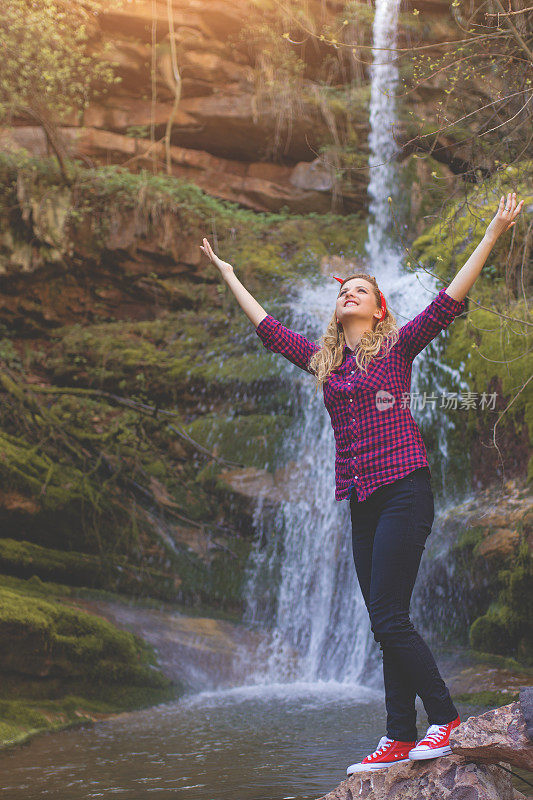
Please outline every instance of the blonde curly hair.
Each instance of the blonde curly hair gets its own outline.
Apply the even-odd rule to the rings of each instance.
[[[346,341],[342,324],[337,322],[335,313],[334,313],[323,335],[319,340],[320,348],[312,356],[309,362],[309,369],[316,377],[315,393],[321,388],[335,369],[342,364]],[[374,318],[373,329],[364,332],[355,350],[355,360],[357,365],[363,372],[367,373],[369,364],[372,359],[380,360],[385,357],[398,340],[399,336],[398,326],[395,319],[388,307],[385,316],[381,321]],[[369,282],[373,287],[377,308],[381,308],[381,300],[378,284],[374,276],[363,273],[356,273],[344,279],[339,289],[339,293],[346,281],[356,278],[362,278]],[[377,358],[384,344],[385,346],[383,354]]]

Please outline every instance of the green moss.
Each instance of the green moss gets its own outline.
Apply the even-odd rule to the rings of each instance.
[[[148,660],[149,649],[140,640],[129,633],[120,631],[103,619],[62,604],[38,598],[25,597],[13,590],[0,588],[0,637],[4,643],[0,650],[0,670],[33,675],[57,675],[66,676],[90,673],[91,669],[97,671],[110,660],[121,670],[121,679],[135,683],[140,679],[147,685],[161,685],[160,678],[152,677],[152,670],[146,669],[145,665]],[[114,680],[112,673],[108,679]]]
[[[94,719],[94,715],[133,708],[175,697],[183,688],[170,681],[154,668],[155,656],[153,649],[132,633],[118,629],[106,620],[51,598],[33,597],[14,589],[1,587],[0,593],[0,744],[14,743],[43,730],[55,730],[70,724]]]
[[[465,263],[477,246],[496,211],[500,197],[513,184],[520,198],[524,198],[526,209],[533,200],[530,187],[525,177],[528,172],[528,162],[522,162],[519,167],[509,168],[507,172],[472,189],[469,194],[467,203],[462,199],[450,204],[437,223],[431,226],[413,242],[411,253],[421,264],[441,276],[453,274]],[[507,237],[503,236],[497,242],[484,266],[482,276],[488,278],[489,282],[504,274],[507,261],[505,256],[509,245]],[[475,291],[483,285],[483,280],[475,283]]]
[[[474,649],[503,655],[508,653],[512,650],[516,635],[514,628],[512,616],[507,607],[498,605],[494,603],[486,614],[474,621],[470,628],[470,644]]]
[[[49,579],[59,582],[68,582],[75,585],[95,586],[102,583],[103,565],[100,559],[93,555],[74,552],[69,552],[43,547],[27,542],[10,539],[0,539],[0,571],[20,577],[38,576],[38,579]]]
[[[459,535],[453,544],[452,549],[458,551],[465,549],[469,550],[470,552],[485,538],[485,529],[480,526],[469,526]]]
[[[254,414],[225,420],[213,415],[207,415],[196,420],[186,427],[187,432],[197,441],[223,458],[251,466],[262,467],[266,464],[273,465],[275,461],[275,455],[284,434],[292,422],[292,417],[281,414],[272,415]]]
[[[533,638],[531,634],[531,620],[533,613],[533,602],[532,559],[527,540],[522,540],[518,552],[510,568],[501,570],[498,574],[500,589],[498,600],[492,603],[485,614],[477,618],[470,627],[470,645],[477,650],[504,655],[511,654],[524,663],[533,665]]]
[[[124,556],[105,554],[102,558],[96,555],[45,548],[30,542],[7,539],[0,539],[0,571],[16,577],[33,579],[37,589],[41,588],[42,581],[52,581],[60,584],[92,588],[104,588],[135,596],[150,596],[170,601],[178,599],[190,603],[200,594],[204,602],[209,602],[209,588],[201,586],[206,579],[207,566],[196,555],[171,549],[167,557],[172,567],[164,571],[143,563],[137,565]]]
[[[458,702],[465,703],[470,705],[489,706],[494,708],[498,708],[516,701],[519,699],[519,693],[507,691],[491,691],[488,691],[461,693],[463,694],[454,694],[454,700]]]
[[[16,488],[39,495],[43,508],[53,511],[67,503],[78,503],[85,496],[82,473],[74,468],[54,461],[45,453],[39,452],[41,448],[32,446],[27,440],[0,431],[0,450],[2,454],[0,461],[0,477],[4,486]]]
[[[54,382],[61,384],[67,382],[82,386],[95,387],[131,395],[148,397],[154,400],[176,403],[183,393],[197,392],[199,385],[217,392],[223,387],[245,386],[275,376],[274,369],[253,333],[241,319],[228,326],[226,316],[217,310],[203,313],[184,312],[163,315],[156,320],[133,323],[107,323],[86,328],[76,325],[59,332],[56,342],[46,357],[46,366]],[[101,434],[108,438],[114,434],[112,429]],[[64,412],[60,405],[57,413]]]
[[[0,713],[7,730],[0,726],[0,746],[18,743],[40,732],[62,729],[93,721],[117,712],[133,710],[178,698],[183,692],[183,686],[175,684],[163,689],[123,686],[111,684],[96,688],[86,683],[71,684],[74,692],[64,694],[54,681],[41,683],[25,681],[22,689],[31,696],[18,695],[16,700],[5,699],[0,701]],[[11,677],[6,677],[6,686],[13,695],[20,687],[20,683],[14,684]],[[54,695],[51,699],[41,696],[45,691]]]
[[[154,609],[166,611],[170,613],[176,612],[193,617],[210,617],[231,621],[237,624],[241,621],[241,609],[226,609],[210,604],[197,603],[193,605],[180,602],[175,598],[165,600],[148,595],[130,595],[114,592],[107,589],[101,589],[73,586],[43,581],[35,575],[28,579],[23,579],[1,574],[1,582],[3,587],[27,596],[53,600],[78,599],[123,605],[129,608]],[[237,541],[248,551],[249,543],[241,539]],[[233,577],[238,576],[239,570],[232,569]],[[228,572],[227,563],[224,568]],[[246,559],[246,552],[242,557]]]
[[[47,581],[43,582],[36,574],[27,580],[10,575],[2,574],[1,578],[2,586],[7,589],[11,589],[26,595],[47,598],[65,597],[69,595],[71,588],[67,586]]]
[[[175,686],[162,690],[133,687],[118,687],[114,695],[108,685],[103,692],[107,699],[103,700],[86,694],[89,686],[81,684],[78,688],[83,694],[68,694],[51,699],[27,697],[19,697],[15,700],[0,699],[0,749],[23,743],[41,733],[56,731],[88,724],[117,712],[128,711],[175,699],[183,693],[183,687]],[[6,683],[11,691],[14,687],[9,678]]]
[[[453,338],[448,349],[448,353],[454,364],[461,360],[465,363],[464,375],[468,380],[471,390],[479,393],[486,392],[497,376],[504,397],[511,400],[521,384],[520,380],[524,372],[526,344],[526,328],[511,320],[499,319],[489,311],[472,307],[465,325],[455,330]],[[507,309],[507,315],[517,320],[526,319],[526,309],[523,300],[516,300]],[[519,396],[509,409],[508,416],[514,419],[523,418],[527,398]],[[533,413],[527,413],[527,421],[529,433],[533,438]],[[505,368],[501,369],[496,367],[497,362],[505,364]]]

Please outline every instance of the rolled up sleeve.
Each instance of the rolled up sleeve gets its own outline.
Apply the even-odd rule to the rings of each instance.
[[[284,326],[269,314],[256,327],[255,331],[266,349],[280,354],[294,364],[307,372],[310,358],[319,348],[318,344],[309,340],[303,335],[291,330]]]

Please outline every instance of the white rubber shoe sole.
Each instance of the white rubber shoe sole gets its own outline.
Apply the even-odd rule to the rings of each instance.
[[[365,764],[359,763],[351,765],[347,768],[347,775],[351,775],[355,772],[368,771],[374,771],[387,768],[395,765],[396,764],[408,762],[410,758],[400,759],[387,763]]]
[[[452,754],[451,746],[445,746],[438,748],[430,749],[425,746],[419,749],[416,747],[409,751],[409,760],[424,760]]]

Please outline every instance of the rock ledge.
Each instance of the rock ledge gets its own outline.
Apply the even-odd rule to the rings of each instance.
[[[358,772],[350,776],[332,791],[318,800],[411,800],[509,800],[520,800],[527,797],[513,787],[509,770],[513,766],[528,770],[533,769],[533,745],[528,736],[526,720],[532,700],[533,687],[521,689],[520,701],[468,719],[455,729],[450,739],[452,755],[420,762],[412,761],[374,772]]]

